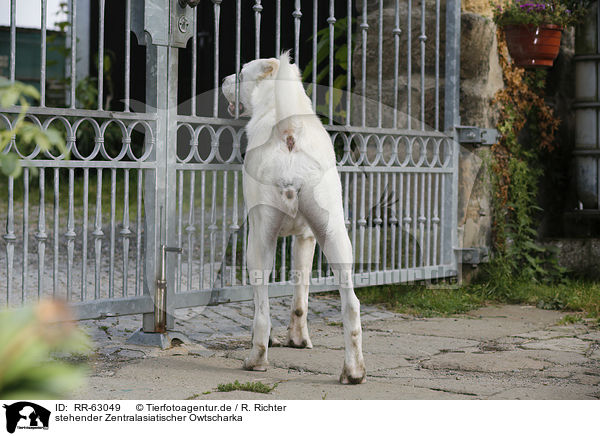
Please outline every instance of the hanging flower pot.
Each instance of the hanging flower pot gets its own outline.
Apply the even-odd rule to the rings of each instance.
[[[538,25],[528,24],[511,24],[503,26],[509,52],[512,59],[517,66],[527,68],[546,68],[551,67],[559,52],[562,32],[562,26],[555,24],[542,24]]]

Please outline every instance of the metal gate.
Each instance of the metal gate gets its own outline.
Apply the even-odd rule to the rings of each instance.
[[[354,278],[356,287],[456,276],[458,151],[454,128],[458,125],[460,0],[355,1],[235,1],[205,0],[198,11],[177,0],[93,0],[91,32],[97,32],[95,77],[85,78],[97,99],[84,108],[76,69],[81,21],[80,0],[70,0],[66,29],[68,54],[64,105],[50,103],[47,97],[47,22],[43,17],[40,30],[41,102],[29,110],[28,119],[44,128],[53,127],[63,130],[71,158],[21,148],[15,140],[5,152],[20,152],[25,169],[21,178],[6,180],[7,203],[4,259],[7,306],[19,305],[47,296],[65,299],[78,309],[78,318],[144,313],[144,330],[152,331],[156,280],[160,272],[160,246],[182,247],[182,252],[166,256],[167,314],[179,308],[253,298],[245,268],[247,228],[241,189],[241,171],[245,146],[244,121],[225,116],[219,88],[221,78],[235,71],[222,71],[225,58],[239,72],[243,45],[254,43],[254,57],[269,57],[289,48],[302,61],[301,47],[311,47],[303,54],[313,71],[306,73],[312,99],[335,143],[347,226],[355,253]],[[124,49],[120,74],[124,85],[122,106],[106,99],[108,58],[104,46],[106,33],[121,32]],[[290,277],[292,237],[280,240],[269,292],[272,296],[292,294]],[[316,251],[311,291],[336,289],[325,259]],[[16,14],[17,0],[10,0],[11,15],[9,65],[11,80],[15,80],[18,62]],[[113,29],[115,21],[106,16],[107,5],[122,9],[124,28]],[[1,108],[0,122],[9,127],[21,108]],[[131,92],[144,81],[145,104],[135,102]],[[206,58],[206,35],[198,30],[201,22],[211,30],[210,59]],[[212,90],[201,92],[199,80],[212,80]],[[223,25],[223,12],[230,12],[235,25]],[[133,34],[143,57],[134,56]],[[267,49],[261,41],[267,34],[274,44]],[[346,77],[340,80],[339,64],[345,65]],[[47,0],[40,0],[44,18]],[[241,25],[250,17],[253,27]],[[268,11],[274,22],[264,22]],[[339,86],[346,91],[336,98]],[[312,38],[303,38],[307,29]]]

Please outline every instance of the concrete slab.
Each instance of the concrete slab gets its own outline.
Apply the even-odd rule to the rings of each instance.
[[[589,349],[590,343],[574,337],[563,337],[559,338],[537,341],[527,342],[522,344],[520,348],[527,349],[550,350],[553,351],[564,351],[569,352],[584,353]]]
[[[455,352],[438,355],[422,362],[423,367],[429,369],[450,369],[462,371],[497,372],[503,372],[529,370],[540,370],[549,367],[549,363],[538,360],[525,356],[520,351],[508,351],[506,352],[484,353],[457,353]]]

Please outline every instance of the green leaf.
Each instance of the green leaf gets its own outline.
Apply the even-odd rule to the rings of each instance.
[[[10,87],[3,90],[0,94],[0,106],[6,108],[14,106],[18,100],[20,96],[19,90],[15,87]]]
[[[2,173],[7,176],[11,177],[15,177],[15,178],[19,176],[21,172],[21,165],[19,159],[17,155],[13,153],[6,154],[0,154],[0,162]]]

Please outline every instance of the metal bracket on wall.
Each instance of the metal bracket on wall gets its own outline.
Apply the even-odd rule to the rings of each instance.
[[[496,143],[499,135],[496,129],[481,128],[473,126],[457,126],[455,127],[458,137],[459,144],[470,144],[475,146],[488,145],[492,145]]]
[[[460,248],[455,250],[458,256],[458,263],[475,265],[477,264],[484,263],[489,261],[489,251],[487,247],[471,247],[469,248]]]

